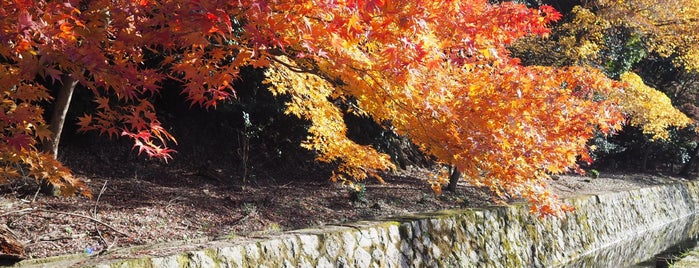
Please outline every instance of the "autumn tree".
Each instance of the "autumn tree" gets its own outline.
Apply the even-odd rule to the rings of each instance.
[[[598,1],[594,6],[599,16],[613,22],[633,29],[643,36],[648,50],[656,54],[662,59],[672,61],[673,65],[679,70],[671,72],[671,76],[678,78],[676,82],[668,85],[663,89],[670,93],[683,93],[674,95],[675,102],[687,112],[692,113],[696,106],[695,97],[688,93],[686,85],[692,83],[692,78],[699,70],[699,46],[697,42],[699,37],[699,2],[691,0],[661,1],[651,0],[626,0],[624,1]],[[696,163],[699,158],[699,146],[693,146],[691,158],[683,168],[680,173],[687,176],[692,165]],[[694,139],[699,141],[695,132]],[[653,73],[650,69],[647,73]]]
[[[656,146],[671,142],[668,129],[673,127],[680,128],[689,126],[692,122],[674,107],[667,95],[648,85],[658,86],[660,90],[666,91],[665,87],[658,84],[649,73],[659,73],[660,69],[645,71],[641,61],[648,62],[658,57],[657,44],[652,46],[654,36],[650,35],[634,23],[634,19],[626,17],[610,17],[608,10],[618,7],[602,7],[596,2],[588,2],[587,6],[574,6],[563,22],[554,28],[551,38],[545,39],[530,37],[512,46],[515,55],[522,57],[527,64],[542,64],[558,66],[565,65],[574,65],[587,66],[600,69],[610,78],[622,80],[625,84],[626,90],[621,94],[614,94],[609,97],[618,98],[622,110],[629,119],[630,125],[637,128],[625,128],[630,131],[641,130],[640,141],[621,141],[625,144],[608,144],[609,140],[597,139],[598,154],[603,154],[611,147],[623,147],[633,151],[631,147],[642,147],[642,170],[646,169],[649,156]],[[629,10],[616,15],[636,16]],[[634,73],[634,71],[639,71],[644,75],[645,79]],[[552,53],[540,53],[544,51],[552,51]],[[632,135],[623,135],[627,137],[637,137]],[[633,12],[642,12],[640,9]]]
[[[508,48],[515,40],[531,35],[548,36],[549,24],[560,19],[560,14],[548,5],[535,9],[514,3],[489,4],[486,0],[466,1],[398,1],[376,0],[327,1],[294,0],[290,1],[247,0],[239,1],[112,1],[100,0],[67,2],[4,0],[0,9],[1,29],[0,33],[1,85],[11,85],[3,89],[0,146],[3,164],[2,177],[18,176],[18,170],[28,167],[32,176],[72,189],[82,190],[79,182],[49,154],[38,151],[38,142],[52,137],[48,125],[41,117],[40,102],[52,98],[36,78],[41,77],[69,89],[75,85],[94,94],[97,109],[79,119],[80,130],[130,138],[140,153],[168,160],[172,151],[167,145],[176,140],[160,125],[150,98],[165,90],[179,90],[193,106],[211,107],[235,97],[233,85],[243,66],[264,67],[271,92],[290,96],[286,112],[310,120],[309,137],[301,146],[316,151],[318,160],[337,165],[333,179],[347,182],[380,176],[380,171],[395,168],[387,155],[348,139],[339,102],[358,115],[368,117],[406,137],[442,163],[457,167],[469,183],[490,187],[500,198],[522,196],[532,201],[534,210],[547,215],[566,209],[546,187],[548,175],[577,169],[578,159],[588,160],[587,140],[597,132],[610,133],[619,128],[624,120],[616,96],[626,91],[623,85],[591,67],[564,67],[523,66],[518,59],[510,56]],[[162,88],[164,80],[176,80],[182,88]],[[433,179],[433,188],[438,192],[447,177]]]

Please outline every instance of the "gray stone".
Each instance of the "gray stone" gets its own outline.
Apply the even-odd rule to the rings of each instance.
[[[423,229],[421,229],[420,222],[418,221],[414,221],[410,224],[412,224],[412,236],[410,237],[414,238],[421,237]]]
[[[479,263],[480,259],[478,254],[477,251],[473,250],[472,249],[469,253],[469,258],[472,264],[473,263]]]
[[[345,232],[342,237],[343,239],[343,248],[345,253],[348,254],[352,254],[354,251],[356,247],[358,238],[356,237],[357,233],[355,232]]]
[[[282,251],[282,247],[283,243],[280,239],[269,239],[271,240],[264,241],[260,243],[260,247],[262,248],[262,252],[265,256],[265,258],[278,259],[283,259],[284,255]]]
[[[296,259],[299,255],[300,257],[301,252],[297,238],[298,237],[288,237],[282,241],[285,246],[288,253],[285,255],[291,256]]]
[[[363,248],[367,248],[371,247],[375,240],[377,240],[378,236],[375,228],[368,228],[370,229],[360,231],[360,233],[358,239],[359,247]]]
[[[411,266],[416,267],[424,267],[425,265],[423,257],[421,254],[416,254],[412,260],[411,261]]]
[[[163,257],[120,260],[107,263],[89,263],[94,267],[132,267],[136,266],[175,267],[181,266],[208,267],[219,265],[223,267],[319,267],[475,267],[557,267],[561,266],[584,267],[623,267],[633,265],[627,260],[642,259],[665,249],[675,242],[699,234],[699,223],[693,215],[699,207],[699,181],[671,185],[660,185],[649,188],[596,196],[578,197],[568,201],[578,209],[566,218],[541,218],[530,214],[526,206],[499,207],[439,213],[439,219],[425,215],[406,218],[396,224],[384,222],[364,222],[357,224],[357,228],[335,228],[286,233],[263,240],[215,241],[209,247]],[[52,263],[46,266],[66,266]],[[212,246],[224,244],[229,246]]]
[[[338,258],[336,262],[336,266],[334,267],[350,267],[349,264],[349,262],[342,256]]]
[[[191,263],[194,267],[214,267],[215,263],[214,259],[213,259],[207,255],[204,251],[195,251],[190,255]]]
[[[432,255],[435,259],[440,259],[441,255],[441,251],[438,246],[435,245],[431,247]]]
[[[258,245],[254,243],[250,243],[250,244],[245,245],[245,249],[246,259],[249,261],[247,262],[255,261],[259,260],[260,256],[260,251]]]
[[[332,258],[333,259],[337,257],[340,253],[341,249],[340,240],[341,242],[341,237],[338,235],[333,234],[326,237],[325,246],[325,251],[328,257]]]
[[[418,221],[419,223],[420,229],[422,232],[426,232],[426,231],[430,230],[429,223],[429,219],[422,219]]]
[[[151,261],[154,267],[179,267],[178,259],[179,255],[170,255],[172,256],[160,257],[151,259]]]
[[[402,257],[401,252],[397,247],[395,244],[391,244],[386,247],[385,256],[386,259],[389,264],[397,264],[399,259]]]
[[[284,259],[282,262],[282,266],[280,267],[285,268],[292,268],[296,267],[290,260]]]
[[[383,245],[389,243],[388,230],[388,228],[377,228],[376,231],[377,229],[378,242]]]
[[[414,226],[414,222],[410,221],[412,222],[405,222],[400,225],[401,236],[404,238],[410,238],[414,237],[414,230],[413,232]]]
[[[419,253],[423,253],[425,249],[425,247],[420,238],[421,237],[414,237],[412,241],[412,245],[415,251],[416,251]]]
[[[428,235],[424,235],[422,238],[421,244],[425,247],[427,247],[428,248],[433,246],[433,243],[431,239]],[[425,250],[421,250],[421,252],[425,252]]]
[[[358,248],[355,252],[354,254],[354,258],[355,262],[354,263],[355,267],[365,268],[370,266],[372,260],[372,256],[366,251],[362,248]]]
[[[316,266],[318,268],[331,268],[335,266],[327,259],[327,258],[322,256],[318,260],[318,262]]]
[[[438,233],[442,231],[443,219],[430,219],[424,223],[427,225],[429,222],[429,226],[431,226],[431,231]]]
[[[386,255],[385,257],[384,251],[383,251],[379,249],[374,249],[371,254],[371,256],[375,261],[380,260],[381,260],[385,259]]]
[[[243,265],[244,258],[243,256],[241,247],[237,246],[233,247],[224,247],[220,249],[219,250],[219,254],[224,262],[231,264],[234,267],[242,267]],[[170,266],[161,266],[164,267],[172,267]]]
[[[402,268],[406,268],[411,267],[410,262],[409,264],[409,259],[403,258],[401,258],[399,262],[399,263],[398,267]]]
[[[403,256],[410,258],[414,255],[413,249],[411,246],[410,242],[409,242],[406,240],[400,242],[400,250]]]
[[[314,267],[313,263],[306,258],[305,257],[301,257],[299,261],[299,263],[298,267],[301,268],[312,268]]]
[[[400,239],[400,231],[398,226],[396,225],[392,225],[388,227],[388,238],[390,242],[395,243],[399,241]]]
[[[304,255],[309,257],[312,259],[316,259],[319,255],[320,254],[318,250],[319,245],[319,241],[318,236],[314,235],[300,235],[298,238],[301,243],[302,251]]]

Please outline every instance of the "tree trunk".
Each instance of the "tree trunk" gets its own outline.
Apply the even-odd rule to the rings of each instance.
[[[43,151],[52,155],[54,159],[58,159],[58,149],[61,135],[74,90],[77,84],[77,80],[67,75],[64,75],[61,80],[62,84],[54,103],[54,109],[50,121],[49,129],[52,133],[50,138],[47,142],[43,144]],[[59,189],[55,187],[46,180],[42,180],[40,187],[42,192],[49,195],[58,196],[61,194]]]
[[[54,103],[54,109],[50,121],[49,129],[52,133],[50,140],[43,145],[43,150],[46,152],[51,154],[54,158],[58,158],[58,148],[61,135],[74,90],[77,84],[77,80],[67,75],[64,75],[61,80],[62,84]]]
[[[699,145],[697,145],[692,151],[690,160],[685,164],[683,166],[680,171],[678,175],[683,176],[681,177],[689,178],[692,170],[692,166],[693,168],[699,159]]]
[[[458,182],[461,177],[461,172],[454,166],[453,166],[449,169],[451,169],[451,173],[449,178],[449,182],[447,187],[446,189],[453,192],[456,191],[457,185]]]

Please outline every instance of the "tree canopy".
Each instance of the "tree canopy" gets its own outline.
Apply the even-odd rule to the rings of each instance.
[[[41,1],[3,0],[0,6],[0,82],[3,86],[0,141],[1,178],[20,176],[17,170],[28,166],[31,175],[75,191],[87,191],[59,163],[37,149],[37,143],[49,137],[41,103],[50,99],[50,91],[39,79],[59,83],[68,76],[94,95],[97,110],[78,119],[81,130],[131,138],[139,152],[168,160],[174,139],[160,123],[150,99],[165,90],[178,90],[191,104],[208,108],[235,98],[234,80],[240,79],[241,67],[267,68],[267,82],[273,93],[291,96],[286,112],[310,120],[309,136],[302,146],[316,151],[319,161],[336,163],[338,168],[332,179],[348,181],[380,176],[380,171],[395,168],[387,155],[348,139],[342,113],[350,112],[366,116],[408,138],[441,163],[457,166],[469,183],[490,187],[501,198],[521,196],[533,201],[533,210],[550,215],[566,209],[546,187],[547,176],[578,169],[577,160],[589,161],[587,142],[597,131],[608,135],[624,124],[624,104],[635,99],[617,97],[631,94],[626,83],[614,80],[592,66],[526,66],[510,55],[509,45],[526,36],[549,37],[549,27],[562,16],[550,6],[531,8],[510,1],[494,5],[485,0],[405,1],[375,0],[322,1],[299,0],[285,1],[251,0],[229,1]],[[164,88],[164,81],[177,81],[178,88]],[[433,181],[436,191],[445,178]],[[658,43],[657,51],[662,52],[667,43]],[[351,109],[343,112],[338,102]]]

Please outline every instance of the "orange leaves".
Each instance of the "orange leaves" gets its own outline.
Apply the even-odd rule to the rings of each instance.
[[[303,76],[284,68],[295,70],[296,66],[288,63],[277,66],[268,75],[274,92],[289,94],[293,97],[286,112],[310,119],[313,123],[306,147],[318,151],[320,161],[334,161],[340,159],[350,167],[363,167],[345,173],[362,179],[371,162],[372,154],[365,154],[345,141],[342,122],[336,111],[326,100],[327,96],[354,96],[363,112],[379,121],[390,121],[396,132],[405,135],[438,160],[459,167],[470,182],[487,186],[503,196],[523,195],[542,205],[539,210],[545,214],[566,208],[556,204],[555,196],[546,194],[545,189],[530,187],[546,179],[546,172],[558,173],[576,169],[577,156],[586,154],[586,142],[597,129],[613,130],[619,128],[622,118],[612,102],[596,101],[591,97],[606,95],[616,87],[602,73],[579,68],[520,67],[519,61],[508,56],[507,46],[516,39],[531,34],[545,35],[549,32],[547,24],[560,18],[560,14],[546,5],[537,10],[513,3],[491,5],[483,1],[453,1],[448,3],[423,1],[382,5],[391,7],[390,13],[381,8],[366,10],[352,7],[365,2],[355,1],[346,10],[339,6],[322,6],[306,11],[310,18],[333,18],[327,20],[307,19],[297,25],[292,23],[276,29],[282,39],[304,45],[295,46],[299,55],[311,55],[317,68],[312,76]],[[277,8],[280,16],[298,16]],[[434,189],[440,189],[440,180],[434,180]],[[319,51],[326,52],[321,58]]]
[[[58,34],[58,38],[71,41],[76,41],[77,39],[73,30],[74,26],[69,23],[64,21],[59,25],[60,33]]]
[[[69,169],[64,166],[50,155],[42,153],[32,152],[28,152],[26,157],[23,160],[23,164],[27,164],[28,175],[36,178],[39,180],[45,180],[54,185],[61,195],[66,196],[72,196],[76,194],[81,194],[89,198],[92,196],[90,189],[82,182],[71,174]]]
[[[70,195],[77,192],[89,195],[89,190],[78,180],[73,177],[68,170],[50,156],[37,152],[38,141],[45,140],[51,135],[43,118],[43,109],[39,106],[40,102],[49,99],[47,89],[41,86],[30,83],[22,83],[18,85],[8,85],[0,94],[0,129],[0,159],[2,159],[0,169],[0,181],[7,179],[19,177],[20,175],[16,168],[21,165],[24,169],[21,175],[28,175],[40,179],[45,179],[59,186],[62,194]]]
[[[254,0],[228,1],[119,1],[89,0],[81,14],[75,14],[71,7],[55,8],[55,12],[69,17],[27,11],[0,24],[0,40],[12,40],[12,49],[0,48],[0,56],[16,63],[21,79],[31,81],[37,73],[53,78],[69,73],[96,96],[96,111],[79,119],[79,128],[132,139],[139,153],[167,159],[173,151],[166,146],[175,139],[160,125],[153,107],[146,99],[157,94],[166,78],[176,80],[190,103],[208,108],[235,97],[233,84],[243,66],[269,67],[267,81],[272,92],[291,96],[286,112],[310,120],[309,138],[301,145],[317,152],[317,160],[337,164],[337,179],[363,179],[394,167],[388,156],[348,139],[342,113],[329,99],[355,98],[358,112],[381,122],[390,122],[397,133],[405,135],[441,162],[458,166],[471,182],[488,186],[503,197],[522,195],[542,205],[539,210],[546,214],[565,207],[555,205],[555,197],[534,186],[546,179],[546,172],[561,172],[575,168],[575,157],[586,152],[585,143],[595,129],[616,129],[620,121],[613,103],[593,100],[591,96],[607,94],[615,86],[600,73],[578,68],[523,67],[509,55],[508,47],[514,40],[529,35],[546,35],[548,23],[560,19],[560,14],[547,5],[535,10],[509,1],[494,6],[485,0],[425,1],[354,0],[350,1],[276,1]],[[17,126],[19,135],[33,135],[29,126]],[[11,75],[0,73],[0,81],[14,81]],[[9,147],[23,149],[21,137]],[[33,113],[21,116],[34,118],[37,127],[42,123]],[[40,39],[17,38],[18,32]]]
[[[352,9],[356,9],[365,10],[370,12],[375,11],[383,7],[385,2],[390,2],[386,0],[350,0],[348,1],[347,2],[347,7]]]
[[[550,22],[555,22],[561,19],[562,18],[562,14],[549,5],[543,5],[539,7],[540,12],[542,12],[547,23]]]

